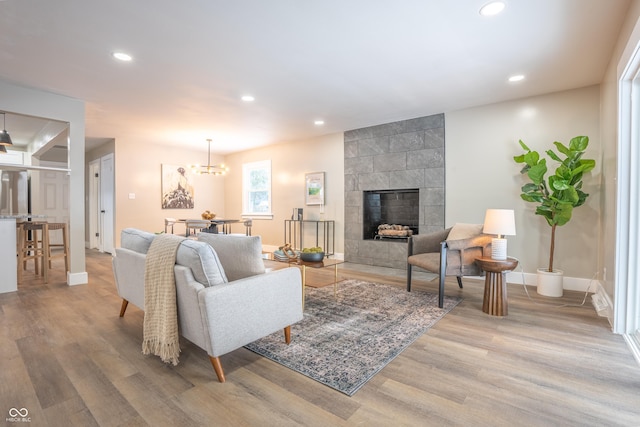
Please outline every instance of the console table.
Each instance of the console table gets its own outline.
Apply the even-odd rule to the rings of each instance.
[[[284,242],[291,244],[294,249],[302,250],[304,246],[305,229],[310,234],[315,233],[315,241],[313,246],[318,247],[322,247],[326,256],[334,255],[335,249],[335,220],[287,220],[284,220]]]

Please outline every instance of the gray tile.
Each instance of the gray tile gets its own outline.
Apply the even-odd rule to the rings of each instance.
[[[421,188],[424,184],[424,169],[410,169],[412,170],[390,172],[390,187],[385,187],[389,189]],[[380,189],[384,189],[382,186]]]
[[[358,155],[358,143],[355,141],[345,141],[344,144],[344,157],[346,158],[357,157]]]
[[[425,180],[423,186],[431,188],[444,188],[445,184],[445,172],[444,168],[429,168],[424,170],[424,176]]]
[[[390,153],[379,155],[374,156],[374,172],[382,172],[393,171],[406,170],[407,162],[407,155],[404,151],[400,153]]]
[[[429,129],[425,130],[424,135],[424,148],[445,148],[445,139],[444,128],[435,128],[433,129]]]
[[[389,153],[389,149],[390,141],[389,137],[385,136],[383,137],[379,137],[367,139],[360,140],[356,143],[358,143],[358,156],[369,156],[386,153]]]
[[[418,132],[405,133],[391,136],[390,141],[390,152],[404,152],[425,149],[425,133],[422,131],[416,131]]]
[[[344,160],[345,164],[345,174],[369,173],[373,172],[373,156],[369,156],[365,157],[345,158]]]
[[[390,189],[390,172],[382,172],[380,173],[361,173],[359,176],[358,188],[362,191],[373,190],[386,189]]]

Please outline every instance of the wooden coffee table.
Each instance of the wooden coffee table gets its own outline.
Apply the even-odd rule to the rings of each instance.
[[[517,267],[518,263],[517,259],[508,257],[506,260],[495,260],[489,257],[480,257],[475,260],[482,270],[486,272],[483,306],[483,312],[496,316],[506,316],[508,313],[508,306],[506,282],[505,276],[507,271],[511,271]]]

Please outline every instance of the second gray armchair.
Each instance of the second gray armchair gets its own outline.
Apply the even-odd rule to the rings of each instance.
[[[412,267],[415,266],[439,275],[439,296],[438,305],[442,309],[444,300],[444,284],[446,276],[456,276],[460,288],[463,288],[461,276],[478,276],[483,274],[482,270],[475,263],[476,258],[491,255],[491,244],[492,236],[482,233],[483,224],[457,224],[450,228],[429,234],[420,234],[412,236],[408,239],[407,279],[407,291],[411,291],[411,279]]]

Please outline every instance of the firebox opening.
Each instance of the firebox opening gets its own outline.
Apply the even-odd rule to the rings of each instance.
[[[363,192],[363,239],[368,240],[372,239],[389,240],[407,239],[409,235],[418,234],[419,214],[419,189],[400,189],[396,190],[376,190]]]

